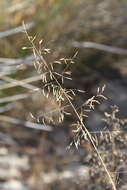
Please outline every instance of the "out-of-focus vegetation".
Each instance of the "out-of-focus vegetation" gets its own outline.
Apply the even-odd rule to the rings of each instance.
[[[1,12],[0,19],[1,31],[3,31],[21,25],[23,21],[26,23],[30,22],[34,22],[35,26],[34,27],[31,31],[31,34],[39,36],[42,38],[47,39],[47,41],[58,39],[58,35],[62,32],[65,26],[67,27],[67,24],[70,19],[70,13],[69,11],[73,2],[76,6],[76,4],[78,4],[71,1],[72,0],[48,1],[38,0],[36,1],[29,0],[25,1],[5,1],[1,2]],[[3,44],[4,50],[2,47],[1,54],[2,56],[7,55],[12,57],[13,56],[19,57],[21,52],[21,56],[22,55],[21,48],[26,42],[24,35],[20,33],[7,38],[7,40],[3,42]],[[13,47],[12,49],[12,44],[14,44]],[[2,43],[3,39],[1,42]],[[6,50],[5,48],[6,45]]]
[[[75,40],[82,41],[92,41],[109,45],[122,47],[126,47],[126,28],[127,30],[126,21],[126,1],[124,0],[119,2],[114,0],[110,1],[104,1],[95,0],[97,1],[90,0],[89,2],[84,0],[75,1],[71,0],[61,0],[57,1],[49,0],[48,1],[40,0],[34,1],[30,0],[22,1],[18,0],[14,1],[8,1],[4,0],[6,1],[1,1],[0,23],[0,27],[1,31],[15,27],[21,25],[23,20],[27,23],[30,22],[34,22],[35,26],[31,30],[31,34],[35,35],[46,40],[46,42],[55,41],[56,43],[56,49],[60,43],[63,48],[70,48],[71,42]],[[4,48],[1,49],[1,55],[9,55],[18,57],[24,53],[21,52],[21,48],[26,42],[24,35],[20,33],[7,38],[2,45],[2,39],[1,44]],[[95,50],[93,54],[97,53]],[[11,47],[13,43],[13,49]],[[86,55],[87,58],[87,52]]]
[[[42,124],[43,115],[47,115],[56,118],[56,115],[52,115],[52,110],[59,108],[54,100],[53,96],[45,97],[40,93],[43,88],[42,78],[37,72],[34,66],[34,57],[32,54],[31,47],[23,50],[22,47],[30,46],[22,24],[25,23],[29,35],[36,36],[35,43],[39,51],[38,42],[42,39],[42,44],[47,52],[51,49],[51,54],[45,55],[44,56],[49,64],[53,61],[62,57],[66,58],[73,57],[77,51],[74,65],[71,68],[73,80],[64,83],[64,88],[78,89],[87,91],[85,95],[78,95],[74,104],[78,110],[82,103],[92,96],[95,97],[88,102],[88,106],[96,96],[97,87],[105,83],[107,87],[104,96],[108,97],[108,100],[97,106],[97,110],[91,111],[88,118],[83,120],[91,133],[100,133],[100,130],[104,129],[104,135],[97,135],[98,141],[98,149],[112,177],[117,188],[121,190],[126,189],[126,138],[126,120],[127,112],[126,103],[127,99],[126,95],[127,91],[126,87],[127,83],[126,77],[127,73],[126,65],[127,47],[127,16],[126,12],[127,4],[126,0],[117,1],[112,0],[23,0],[1,0],[0,5],[0,112],[0,188],[13,190],[15,185],[18,190],[39,190],[44,189],[49,190],[58,189],[65,190],[67,189],[78,190],[106,189],[112,189],[107,175],[90,143],[83,141],[77,153],[73,145],[68,152],[66,148],[72,141],[72,129],[69,125],[75,119],[73,111],[70,107],[70,111],[73,117],[67,116],[62,124],[52,124],[46,123],[47,127]],[[117,117],[118,107],[112,107],[112,111],[110,115],[110,106],[116,104],[120,109]],[[109,111],[105,115],[105,124],[101,121],[105,111]],[[58,72],[64,70],[58,67]],[[37,117],[39,122],[34,123]],[[43,129],[39,131],[35,129]],[[114,131],[118,133],[113,134]]]

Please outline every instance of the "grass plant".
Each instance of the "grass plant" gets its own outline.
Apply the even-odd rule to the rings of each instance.
[[[22,49],[31,49],[33,52],[35,58],[35,62],[34,64],[37,71],[40,76],[41,74],[42,80],[42,91],[43,95],[47,97],[52,96],[54,97],[54,99],[58,105],[58,107],[57,114],[59,110],[58,122],[61,123],[64,119],[65,114],[66,115],[70,114],[72,113],[66,111],[65,107],[71,107],[77,119],[77,121],[73,124],[74,130],[73,129],[74,137],[74,143],[77,148],[81,144],[82,140],[89,141],[92,145],[107,175],[112,186],[112,190],[116,190],[116,186],[113,178],[103,159],[101,154],[98,149],[96,145],[96,139],[89,131],[86,127],[84,121],[87,116],[86,111],[89,111],[94,109],[96,104],[100,104],[100,99],[104,99],[106,98],[103,94],[105,86],[101,88],[102,89],[98,88],[96,97],[94,96],[83,103],[80,107],[76,108],[73,102],[75,98],[77,90],[84,94],[84,92],[79,89],[68,89],[64,87],[64,81],[67,80],[72,80],[71,73],[69,69],[69,66],[74,63],[73,58],[74,60],[75,55],[71,58],[61,58],[58,60],[53,61],[49,63],[47,62],[45,57],[49,54],[50,54],[50,49],[44,48],[43,44],[43,40],[39,41],[38,48],[35,44],[36,35],[35,37],[30,36],[25,28],[25,24],[23,23],[24,27],[24,31],[30,43],[30,47],[25,47]],[[53,118],[48,118],[47,115],[43,115],[42,120],[43,124],[54,122]],[[60,65],[61,67],[62,65],[62,71],[60,72],[57,71]]]

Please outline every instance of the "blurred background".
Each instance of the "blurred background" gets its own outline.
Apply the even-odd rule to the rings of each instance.
[[[73,81],[64,83],[67,88],[78,88],[86,91],[85,95],[79,95],[79,103],[96,94],[98,86],[107,85],[104,94],[108,99],[104,101],[98,106],[96,110],[90,113],[88,119],[85,121],[88,128],[92,130],[98,130],[104,126],[102,119],[105,111],[110,111],[110,105],[117,105],[119,108],[119,117],[126,118],[127,114],[127,82],[126,78],[127,74],[127,0],[79,0],[77,1],[70,0],[0,0],[0,189],[7,190],[55,190],[59,189],[63,190],[70,189],[74,190],[93,189],[89,172],[90,168],[86,158],[88,153],[91,149],[88,144],[85,148],[77,151],[74,146],[69,150],[66,149],[69,144],[72,137],[71,130],[69,126],[70,122],[74,118],[68,118],[59,126],[48,126],[46,127],[39,123],[34,124],[31,115],[37,116],[42,113],[48,112],[57,107],[52,98],[45,98],[34,90],[41,87],[41,77],[38,75],[33,63],[34,58],[30,49],[23,50],[22,47],[31,45],[23,31],[23,22],[25,23],[26,29],[30,35],[36,36],[37,42],[42,39],[45,47],[51,49],[52,59],[55,60],[61,57],[71,57],[77,52],[75,63],[71,69]],[[100,189],[101,185],[95,188]]]

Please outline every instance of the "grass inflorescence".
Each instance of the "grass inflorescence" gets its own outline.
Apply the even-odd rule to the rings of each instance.
[[[57,120],[52,117],[48,117],[48,114],[43,114],[42,120],[43,124],[50,123],[59,123],[63,122],[65,115],[70,115],[73,113],[68,111],[70,109],[65,109],[69,107],[72,109],[77,121],[76,122],[72,124],[73,128],[72,130],[73,132],[73,141],[71,144],[72,146],[73,142],[77,148],[80,146],[83,140],[90,142],[90,143],[93,147],[96,153],[98,158],[102,165],[108,177],[110,182],[112,185],[113,190],[116,190],[116,188],[114,180],[109,170],[104,161],[102,156],[97,147],[96,143],[97,139],[96,136],[89,132],[89,131],[86,127],[84,122],[90,111],[95,109],[95,106],[101,103],[101,99],[106,99],[106,98],[103,94],[105,87],[104,85],[102,88],[97,88],[97,94],[83,103],[83,104],[77,107],[75,106],[74,101],[76,96],[76,92],[84,93],[84,91],[77,89],[70,89],[66,88],[64,84],[65,80],[72,80],[72,77],[71,72],[69,69],[70,65],[74,64],[74,61],[75,55],[71,58],[61,58],[57,60],[50,62],[46,61],[46,56],[49,56],[46,54],[50,54],[50,49],[44,48],[42,39],[36,47],[35,42],[36,37],[29,36],[29,35],[26,30],[24,24],[24,31],[31,45],[28,49],[32,49],[35,59],[34,65],[39,75],[41,75],[42,81],[42,89],[41,91],[43,95],[47,98],[48,98],[52,96],[57,105],[57,109],[55,110],[51,110],[51,112],[56,112],[58,116]],[[26,49],[27,47],[23,48]]]

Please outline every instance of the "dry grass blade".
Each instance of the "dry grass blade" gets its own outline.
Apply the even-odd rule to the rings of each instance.
[[[8,122],[9,123],[16,124],[16,126],[20,125],[21,127],[21,125],[26,127],[29,128],[41,130],[48,131],[52,131],[52,127],[47,125],[44,125],[40,124],[27,121],[23,121],[18,119],[3,115],[1,116],[0,117],[0,121]]]
[[[0,78],[1,78],[6,81],[10,83],[6,84],[5,84],[0,87],[0,91],[1,90],[14,87],[18,86],[22,86],[23,87],[31,90],[35,90],[36,88],[36,87],[30,84],[27,83],[30,83],[41,80],[41,76],[38,76],[30,77],[26,79],[20,80],[21,81],[14,79],[10,78],[12,77],[4,76],[0,76]]]
[[[12,66],[13,65],[26,64],[24,65],[28,64],[26,65],[32,65],[32,61],[34,60],[34,56],[32,55],[28,56],[27,56],[23,58],[14,59],[10,58],[4,58],[0,57],[0,64],[1,62],[0,67]]]
[[[15,101],[23,99],[28,98],[29,94],[27,93],[23,93],[25,94],[21,94],[7,97],[1,98],[0,99],[0,103],[6,103]]]
[[[127,50],[122,48],[115,47],[106,45],[93,42],[76,42],[76,41],[72,43],[72,46],[79,48],[90,48],[99,50],[115,54],[123,55],[127,55]]]
[[[4,106],[0,106],[0,113],[5,113],[3,112],[9,111],[15,107],[15,104],[11,103],[8,104]]]
[[[23,26],[19,26],[19,27],[14,28],[6,31],[0,32],[0,38],[2,38],[12,35],[16,34],[23,31]],[[29,29],[33,27],[34,27],[35,23],[34,25],[34,22],[32,22],[27,24],[26,23],[26,28]]]

